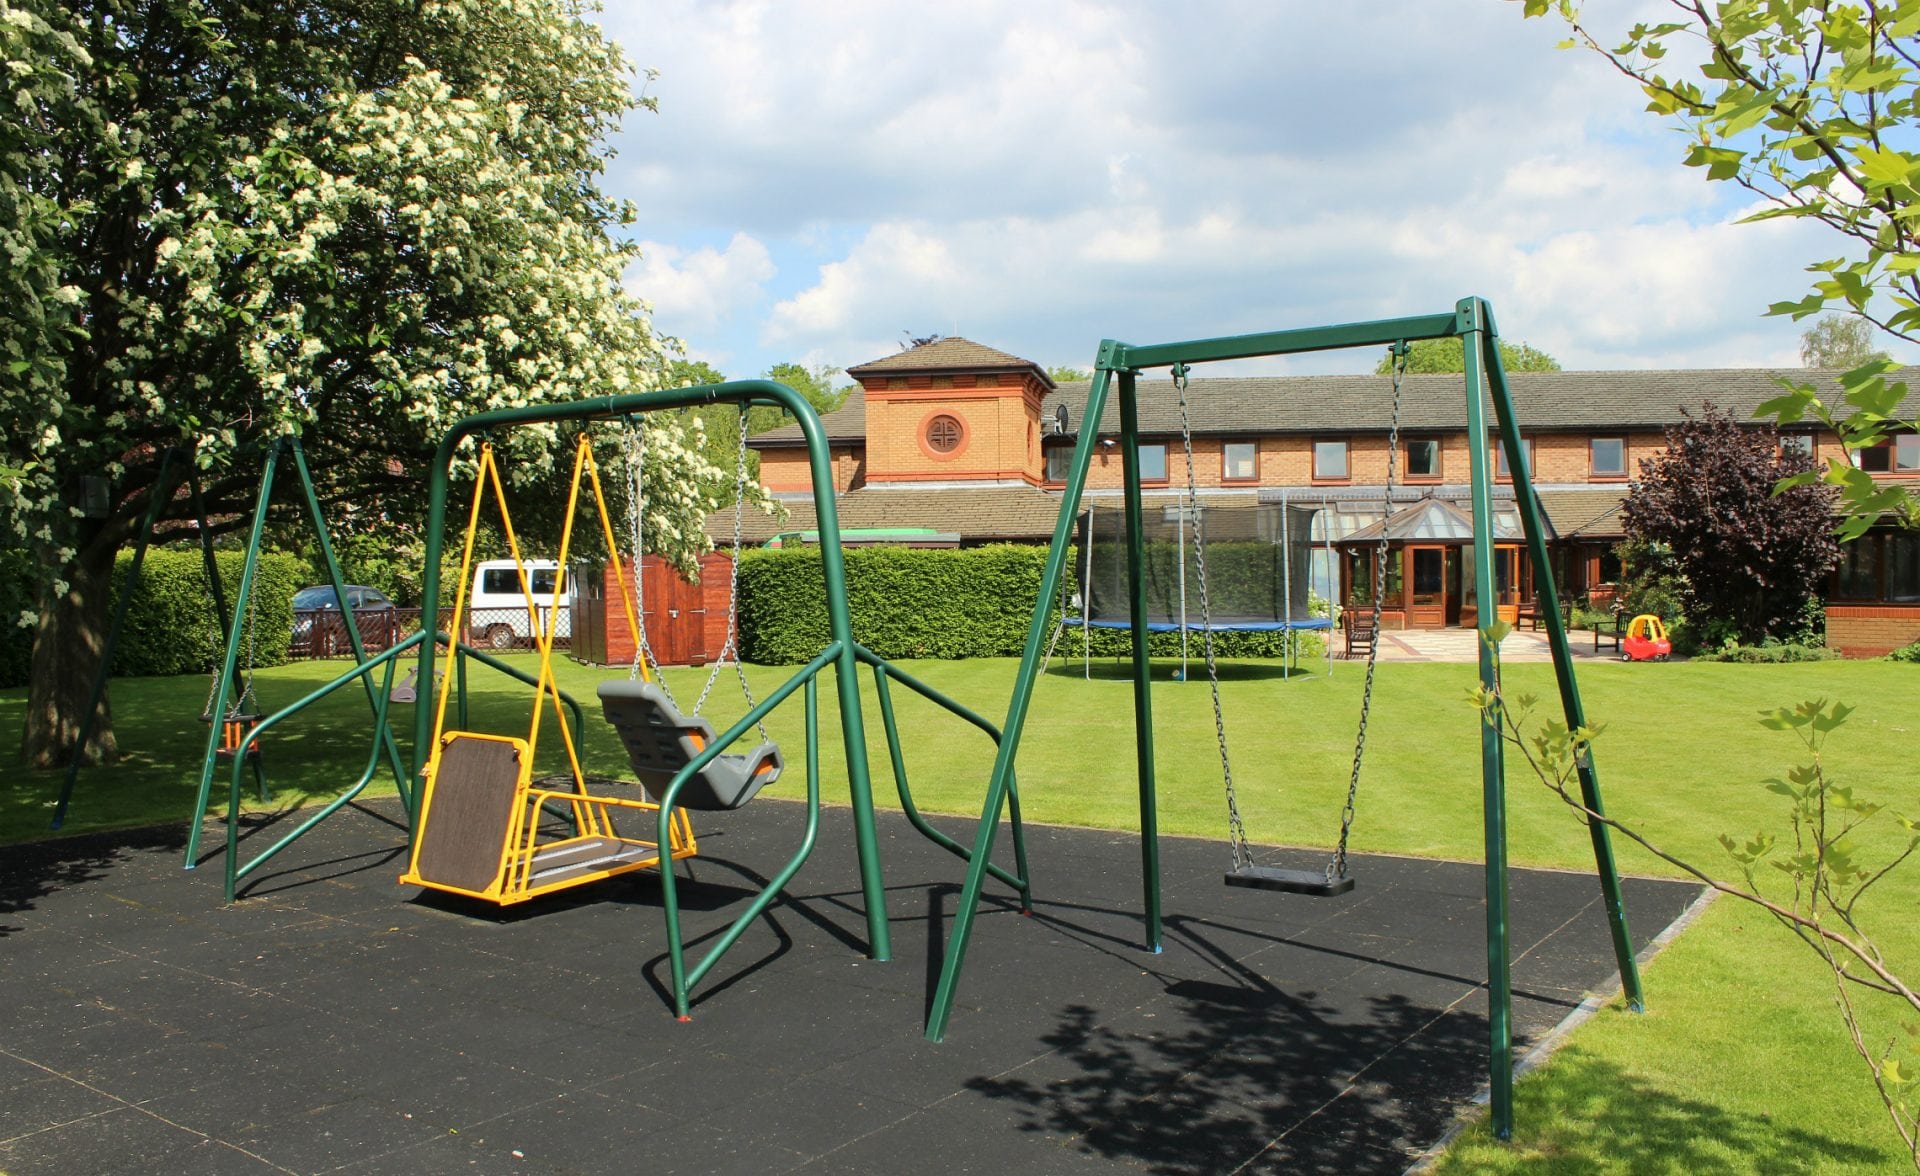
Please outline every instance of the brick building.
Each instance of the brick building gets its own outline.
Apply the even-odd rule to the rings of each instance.
[[[1473,623],[1471,599],[1468,449],[1461,376],[1412,374],[1405,381],[1395,494],[1383,500],[1392,396],[1390,379],[1374,375],[1206,378],[1196,373],[1189,390],[1196,476],[1205,502],[1225,506],[1281,501],[1316,508],[1315,589],[1346,600],[1370,582],[1367,560],[1382,527],[1390,537],[1388,623],[1424,628]],[[962,338],[944,338],[847,370],[857,383],[842,408],[825,416],[843,528],[922,527],[960,535],[963,543],[1045,542],[1051,535],[1088,388],[1084,383],[1056,385],[1036,363]],[[1709,401],[1743,419],[1780,390],[1768,370],[1509,373],[1561,588],[1605,600],[1618,570],[1611,549],[1622,537],[1618,510],[1638,462],[1664,451],[1664,429]],[[1852,544],[1833,584],[1830,631],[1834,645],[1853,653],[1879,653],[1920,637],[1920,536],[1887,531]],[[788,507],[790,520],[749,517],[749,542],[814,524],[806,451],[797,425],[755,436],[763,485]],[[1177,400],[1165,375],[1151,372],[1141,379],[1142,466],[1149,493],[1173,501],[1186,479]],[[1503,459],[1496,448],[1496,571],[1503,615],[1513,616],[1532,590]],[[1090,472],[1085,501],[1095,511],[1120,509],[1121,463],[1117,446],[1102,444]],[[1920,479],[1920,437],[1902,437],[1860,459],[1878,477]],[[1823,459],[1843,454],[1836,439],[1807,426],[1790,429],[1784,441]],[[1117,403],[1097,426],[1101,439],[1119,436]]]

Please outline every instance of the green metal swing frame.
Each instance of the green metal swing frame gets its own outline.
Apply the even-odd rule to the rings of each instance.
[[[1137,346],[1109,339],[1101,343],[1044,573],[986,795],[969,872],[956,910],[925,1035],[935,1042],[944,1037],[962,971],[1000,815],[1011,789],[1018,752],[1046,641],[1049,608],[1059,590],[1103,414],[1115,384],[1118,388],[1131,603],[1132,671],[1146,948],[1158,953],[1162,936],[1160,872],[1148,638],[1137,377],[1142,370],[1217,361],[1459,338],[1464,345],[1467,428],[1471,439],[1487,436],[1486,405],[1491,401],[1534,569],[1536,598],[1541,600],[1565,723],[1572,729],[1587,725],[1546,546],[1545,531],[1497,342],[1491,309],[1483,299],[1468,296],[1447,313],[1239,336]],[[1481,748],[1490,1037],[1489,1083],[1495,1133],[1508,1139],[1513,1126],[1513,1040],[1505,765],[1500,716],[1490,721],[1475,713]],[[1596,867],[1625,998],[1634,1012],[1644,1009],[1643,992],[1630,938],[1615,857],[1606,825],[1588,820]],[[1490,458],[1485,445],[1469,444],[1478,616],[1495,618]],[[1594,812],[1604,812],[1599,782],[1591,755],[1577,768],[1583,803]],[[1482,687],[1496,689],[1499,670],[1493,645],[1481,640],[1478,669]]]
[[[858,672],[863,665],[873,672],[895,784],[907,819],[921,835],[968,864],[971,878],[994,878],[1018,892],[1021,910],[1031,910],[1030,877],[1015,780],[1009,772],[1000,801],[1010,805],[1015,869],[972,859],[968,849],[929,825],[912,801],[889,685],[896,682],[964,720],[998,743],[1001,735],[991,723],[853,640],[828,443],[816,409],[793,389],[773,381],[751,380],[497,410],[457,421],[441,439],[432,466],[422,589],[422,630],[431,632],[437,625],[440,570],[454,457],[465,440],[532,424],[613,422],[650,412],[720,404],[773,406],[791,414],[804,435],[816,508],[830,640],[819,653],[680,768],[659,797],[657,844],[666,846],[678,796],[696,775],[797,691],[804,697],[807,815],[799,848],[692,967],[688,966],[679,913],[678,881],[671,867],[659,870],[675,1012],[682,1021],[690,1017],[691,991],[777,897],[808,859],[816,843],[820,812],[818,678],[830,666],[834,671],[870,958],[887,962],[892,953]],[[416,713],[414,779],[420,780],[433,726],[428,707]],[[433,682],[436,642],[418,643],[416,682]],[[410,828],[418,835],[423,788],[407,789]]]

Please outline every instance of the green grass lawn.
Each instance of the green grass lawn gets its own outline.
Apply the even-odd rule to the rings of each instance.
[[[1801,945],[1748,910],[1723,900],[1646,971],[1651,1010],[1641,1017],[1610,1009],[1577,1033],[1554,1062],[1519,1086],[1520,1137],[1509,1146],[1470,1131],[1443,1162],[1444,1171],[1903,1171],[1889,1128],[1831,1007],[1830,982]],[[1828,749],[1834,774],[1909,815],[1920,812],[1911,753],[1920,719],[1920,671],[1879,662],[1763,666],[1589,662],[1580,667],[1590,717],[1607,725],[1596,752],[1610,810],[1683,857],[1726,871],[1717,834],[1783,829],[1776,800],[1759,783],[1795,762],[1796,742],[1756,724],[1759,711],[1813,697],[1841,698],[1859,708]],[[1465,702],[1472,666],[1386,663],[1379,668],[1372,733],[1353,840],[1356,850],[1477,859],[1480,833],[1477,716]],[[1283,681],[1264,663],[1227,666],[1226,708],[1242,811],[1256,842],[1325,846],[1337,834],[1363,674],[1357,665]],[[1130,685],[1111,676],[1082,681],[1077,663],[1048,674],[1036,693],[1019,766],[1025,813],[1033,821],[1129,829],[1136,822]],[[116,768],[82,773],[68,831],[178,819],[189,813],[205,727],[196,720],[206,683],[185,678],[115,682],[116,727],[127,758]],[[1226,822],[1206,685],[1163,682],[1153,691],[1164,832],[1221,839]],[[350,784],[365,763],[368,741],[365,695],[346,690],[270,736],[265,760],[278,805],[312,803]],[[989,741],[969,726],[896,689],[915,798],[928,811],[975,814],[991,760]],[[1553,795],[1516,769],[1511,782],[1511,846],[1515,864],[1590,869],[1587,833]],[[1920,864],[1891,879],[1864,915],[1893,959],[1920,973]],[[905,667],[997,723],[1003,717],[1014,661],[911,662]],[[0,797],[0,841],[44,837],[59,776],[13,773]],[[561,683],[587,705],[586,764],[594,773],[623,774],[625,758],[591,704],[596,672],[561,661]],[[525,730],[529,691],[476,670],[475,727],[502,732]],[[341,669],[339,663],[305,663],[261,672],[258,692],[269,707],[287,703]],[[830,689],[822,692],[826,798],[842,775],[836,709]],[[877,798],[894,803],[869,677],[863,676]],[[1550,666],[1509,666],[1507,691],[1553,696]],[[774,717],[773,732],[797,762],[802,718],[797,696]],[[727,675],[708,707],[720,727],[744,709]],[[25,703],[22,691],[0,692],[0,722],[17,731]],[[1652,857],[1622,843],[1624,869],[1671,874]],[[550,718],[542,735],[541,768],[562,767]],[[684,699],[697,695],[700,673],[672,670],[671,682]],[[787,671],[751,667],[756,692],[769,691]],[[795,771],[771,793],[796,797],[804,785]],[[399,707],[395,731],[409,743],[412,709]],[[1047,862],[1035,862],[1036,882],[1044,894]],[[1891,845],[1890,825],[1867,845]]]

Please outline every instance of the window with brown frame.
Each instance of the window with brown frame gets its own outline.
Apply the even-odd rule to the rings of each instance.
[[[1811,434],[1799,433],[1788,433],[1779,435],[1779,452],[1782,457],[1793,455],[1812,457],[1814,452],[1814,439]]]
[[[1258,477],[1258,445],[1254,442],[1228,442],[1223,445],[1222,456],[1222,480],[1226,482],[1247,482],[1256,481]]]
[[[1045,480],[1049,483],[1064,483],[1070,471],[1075,450],[1072,445],[1055,445],[1045,448]]]
[[[1841,546],[1841,560],[1834,573],[1832,597],[1840,600],[1875,601],[1880,598],[1880,560],[1882,535],[1866,535]]]
[[[1344,439],[1317,439],[1313,443],[1313,478],[1317,481],[1350,481],[1349,442]]]
[[[1920,602],[1920,534],[1905,532],[1884,536],[1885,552],[1885,600],[1897,603]]]
[[[1626,440],[1622,437],[1594,437],[1589,440],[1590,476],[1591,480],[1624,480],[1627,476]],[[1531,466],[1531,452],[1529,451],[1529,463]]]
[[[1405,442],[1403,465],[1403,478],[1412,482],[1441,480],[1442,475],[1442,446],[1440,440],[1435,438],[1414,438]]]
[[[1491,439],[1496,476],[1496,480],[1511,481],[1512,473],[1508,466],[1505,448],[1497,436]],[[1532,438],[1522,436],[1521,443],[1530,472],[1534,466],[1534,447]]]
[[[1854,451],[1854,463],[1861,469],[1871,473],[1920,474],[1920,435],[1904,434],[1888,438],[1875,445]]]
[[[1143,483],[1165,483],[1168,479],[1167,448],[1166,444],[1139,444],[1138,451],[1140,478]]]

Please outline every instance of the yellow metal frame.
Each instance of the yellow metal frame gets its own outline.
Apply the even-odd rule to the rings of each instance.
[[[648,799],[595,795],[588,790],[554,675],[552,660],[554,632],[564,575],[556,575],[543,624],[508,509],[503,479],[490,443],[481,446],[474,499],[467,524],[453,616],[464,617],[482,503],[491,489],[529,612],[539,660],[534,706],[526,738],[445,729],[446,713],[454,675],[443,675],[438,687],[433,728],[433,753],[425,767],[419,822],[403,883],[510,905],[545,894],[660,865],[657,842],[622,836],[614,826],[611,812],[617,808],[657,814],[658,806]],[[519,754],[520,770],[494,881],[479,892],[425,879],[418,872],[418,851],[430,822],[442,751],[456,737],[511,743]],[[533,867],[537,855],[606,839],[655,853],[544,885],[535,884]],[[619,552],[589,436],[583,432],[577,443],[557,565],[566,569],[584,475],[591,489],[608,552]],[[569,791],[533,787],[533,764],[549,698],[566,749],[573,789]],[[569,804],[576,829],[575,836],[541,842],[538,814],[550,800]],[[698,846],[687,814],[675,811],[670,827],[669,861],[695,856]],[[613,562],[623,608],[632,631],[639,632],[635,598],[616,553]],[[642,656],[639,670],[646,681],[654,681],[654,670]]]

